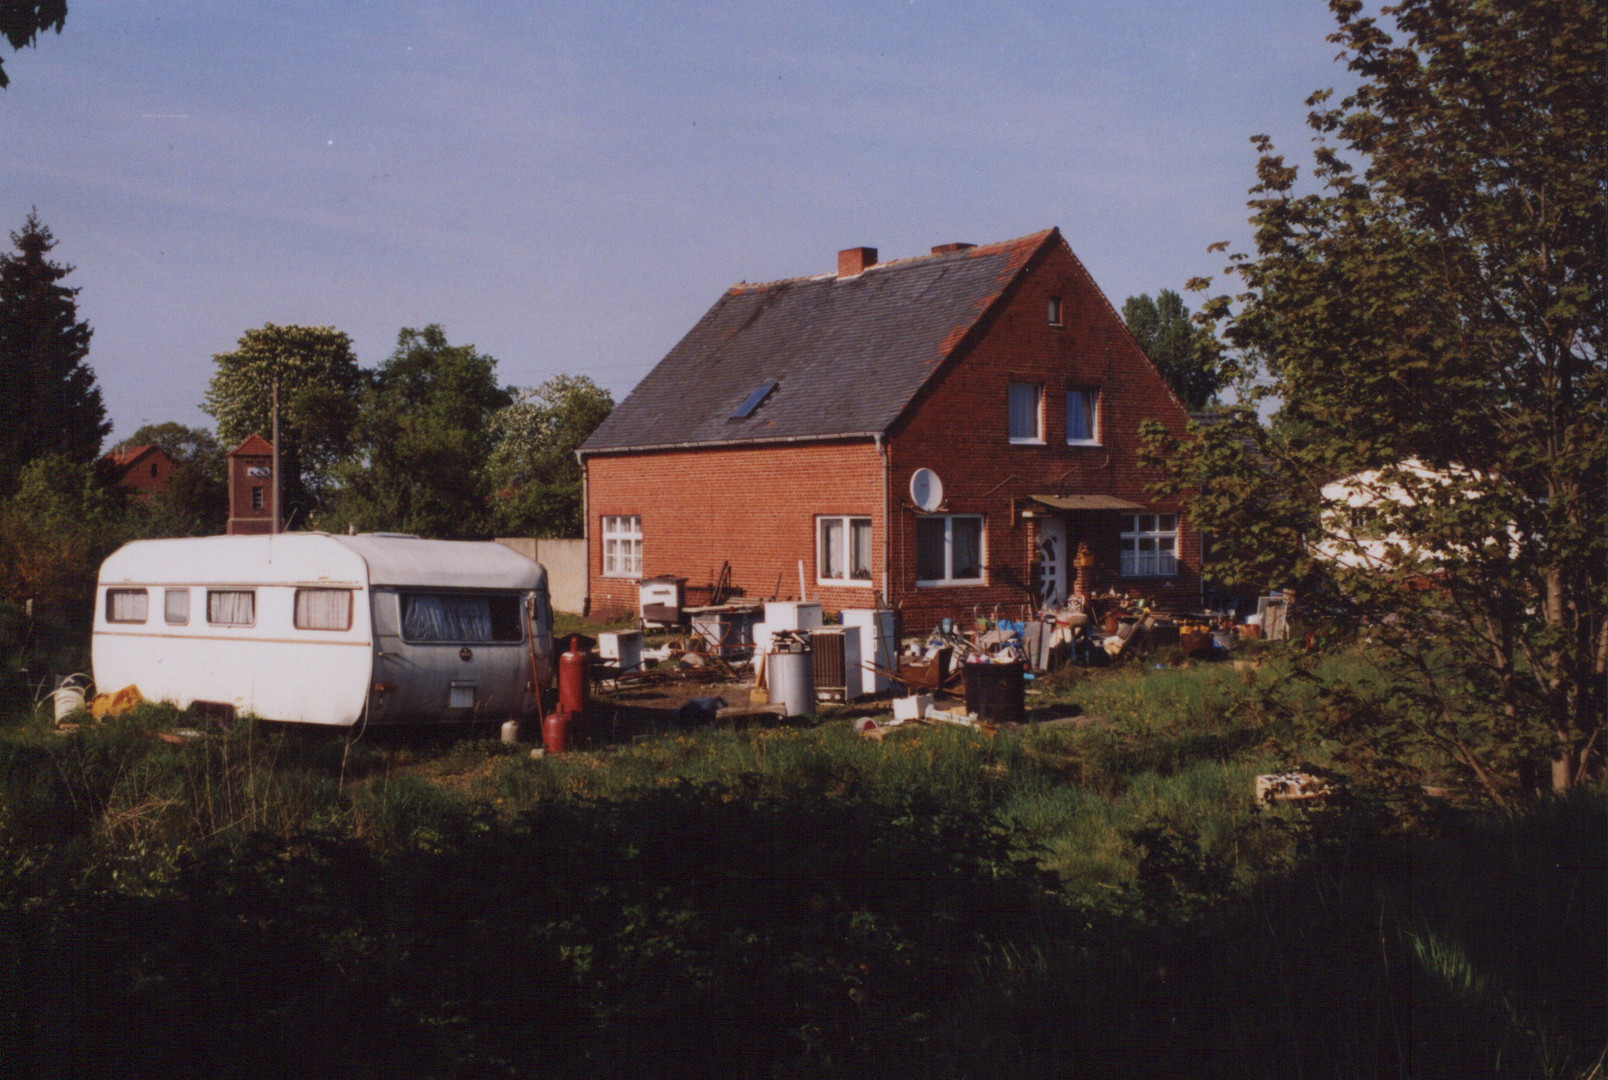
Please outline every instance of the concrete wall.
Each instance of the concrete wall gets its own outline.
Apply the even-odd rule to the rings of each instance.
[[[498,542],[521,554],[542,564],[547,572],[551,603],[555,611],[571,614],[583,614],[585,605],[587,582],[586,541],[582,539],[524,538],[498,538]]]

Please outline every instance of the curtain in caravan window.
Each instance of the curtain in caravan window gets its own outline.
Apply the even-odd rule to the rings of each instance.
[[[148,592],[142,589],[109,589],[106,595],[106,617],[108,622],[121,623],[143,623],[147,621],[148,613]]]
[[[297,629],[330,630],[345,630],[351,627],[352,590],[329,588],[296,589],[294,604],[294,624]]]
[[[249,626],[255,624],[255,594],[253,590],[209,590],[207,594],[207,615],[209,623],[217,625],[236,625]]]
[[[401,595],[403,639],[412,642],[516,642],[523,639],[520,617],[519,597],[511,595],[405,594]]]

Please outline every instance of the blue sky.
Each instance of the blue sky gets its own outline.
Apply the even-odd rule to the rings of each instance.
[[[1211,241],[1247,242],[1245,195],[1254,171],[1250,135],[1267,132],[1291,158],[1306,158],[1305,97],[1344,81],[1321,0],[1247,0],[1237,3],[1002,3],[901,0],[644,3],[71,1],[65,31],[3,58],[13,84],[0,93],[0,232],[14,231],[33,207],[53,231],[95,335],[91,355],[119,439],[146,421],[211,425],[199,407],[214,355],[263,322],[333,325],[349,333],[365,366],[384,360],[400,327],[443,323],[450,339],[497,357],[502,381],[528,387],[562,371],[588,374],[621,398],[730,284],[829,272],[841,247],[873,245],[884,259],[911,257],[945,241],[994,242],[1057,224],[1113,303],[1222,269]]]

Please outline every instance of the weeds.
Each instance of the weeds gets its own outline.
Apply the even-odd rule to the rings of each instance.
[[[0,728],[0,1041],[19,1049],[20,1073],[172,1074],[643,1075],[1244,1075],[1267,1063],[1307,1076],[1588,1075],[1603,1051],[1605,877],[1602,791],[1503,817],[1397,799],[1397,786],[1360,783],[1354,796],[1321,810],[1259,809],[1251,797],[1255,773],[1334,757],[1290,716],[1350,669],[1299,677],[1275,658],[1258,668],[1223,665],[1047,680],[1041,704],[1083,712],[1079,722],[995,733],[936,727],[865,741],[842,723],[674,734],[602,752],[535,760],[493,742],[360,741],[248,723],[175,740],[195,720],[156,705],[64,738],[31,721]]]

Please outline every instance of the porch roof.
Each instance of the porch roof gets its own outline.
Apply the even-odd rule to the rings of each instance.
[[[1065,511],[1143,511],[1147,507],[1137,503],[1106,494],[1083,494],[1061,495],[1036,494],[1028,497],[1031,501],[1050,509]]]

